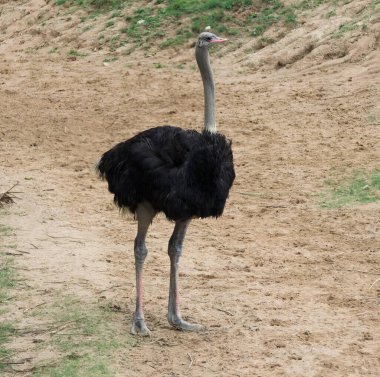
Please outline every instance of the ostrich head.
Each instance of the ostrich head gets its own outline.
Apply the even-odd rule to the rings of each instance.
[[[213,43],[218,43],[226,41],[228,39],[221,38],[212,33],[208,32],[204,32],[199,35],[197,45],[202,48],[202,47],[206,47],[207,48]]]

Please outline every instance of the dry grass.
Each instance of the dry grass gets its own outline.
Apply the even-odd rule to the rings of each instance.
[[[1,208],[8,204],[12,204],[14,203],[14,199],[18,198],[14,195],[17,193],[12,190],[17,186],[18,183],[17,183],[14,185],[9,189],[3,193],[0,194],[0,208]]]

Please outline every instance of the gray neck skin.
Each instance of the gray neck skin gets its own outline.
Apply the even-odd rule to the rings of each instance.
[[[202,78],[204,89],[204,130],[214,133],[216,133],[217,129],[215,117],[215,91],[212,70],[210,65],[208,49],[207,47],[200,48],[197,43],[195,53],[197,62]]]

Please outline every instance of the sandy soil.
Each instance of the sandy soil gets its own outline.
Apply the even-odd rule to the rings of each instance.
[[[148,237],[149,256],[145,268],[145,306],[147,322],[152,331],[151,339],[139,339],[137,345],[118,358],[122,376],[376,376],[380,369],[379,203],[327,211],[318,205],[318,194],[324,190],[324,179],[349,175],[356,169],[369,170],[379,168],[380,110],[379,22],[347,39],[321,40],[310,49],[299,49],[318,31],[322,33],[339,20],[339,14],[326,26],[317,14],[302,26],[277,43],[254,53],[246,54],[243,49],[212,55],[217,83],[219,128],[233,141],[237,177],[222,219],[192,221],[181,263],[182,312],[184,316],[207,326],[209,331],[198,335],[171,330],[166,321],[169,261],[166,250],[173,225],[161,216],[155,219]],[[56,291],[72,292],[84,299],[102,297],[120,306],[123,330],[128,333],[134,306],[134,278],[133,247],[136,225],[132,218],[119,216],[104,183],[95,176],[93,166],[101,154],[113,145],[151,126],[169,124],[198,129],[202,126],[202,90],[197,71],[192,69],[192,49],[170,50],[151,57],[124,56],[105,66],[102,51],[74,60],[67,58],[65,49],[53,54],[46,52],[53,46],[68,46],[72,43],[67,35],[33,32],[27,21],[52,6],[40,1],[3,3],[2,42],[0,46],[0,149],[1,153],[0,192],[18,182],[19,198],[8,216],[9,225],[15,229],[18,249],[30,253],[18,258],[29,291],[16,299],[11,314],[26,326],[25,310],[53,298]],[[12,375],[25,375],[42,357],[31,346],[32,339],[26,335],[13,346],[27,359]],[[351,14],[368,2],[351,2]],[[154,68],[153,62],[163,63],[165,68]],[[177,69],[178,62],[184,62],[185,69]]]

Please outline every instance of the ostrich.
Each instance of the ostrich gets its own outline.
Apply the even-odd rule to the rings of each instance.
[[[134,247],[136,278],[136,308],[131,329],[132,333],[144,336],[149,335],[150,331],[144,321],[142,293],[142,280],[143,264],[148,252],[145,242],[148,228],[157,213],[162,212],[176,224],[168,245],[168,252],[170,259],[170,281],[167,319],[175,329],[189,331],[198,331],[202,329],[202,325],[189,323],[182,319],[179,307],[179,278],[178,269],[184,238],[191,219],[196,218],[217,217],[222,215],[226,200],[235,177],[231,144],[223,135],[217,133],[215,117],[215,92],[212,71],[210,66],[208,49],[211,44],[226,41],[209,32],[204,32],[199,35],[195,50],[196,59],[202,78],[204,90],[204,130],[200,133],[194,130],[185,130],[181,128],[167,125],[148,129],[125,141],[118,144],[102,155],[97,167],[100,177],[107,180],[109,191],[114,194],[115,204],[122,209],[127,209],[134,214],[138,224]]]

